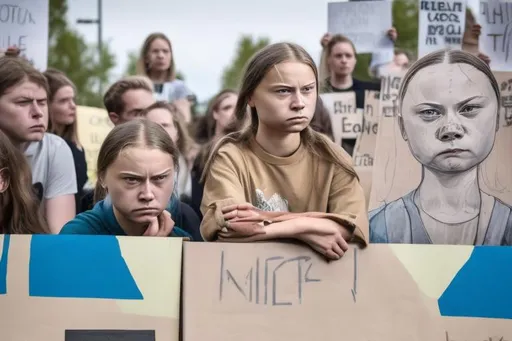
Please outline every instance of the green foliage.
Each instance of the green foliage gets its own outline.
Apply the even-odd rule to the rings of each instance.
[[[417,55],[418,35],[419,9],[417,0],[395,0],[393,3],[393,23],[398,33],[398,38],[395,47],[402,50],[405,50],[415,56]]]
[[[132,51],[128,53],[128,62],[125,71],[125,75],[136,75],[136,67],[139,55],[137,52],[133,51]]]
[[[55,68],[62,71],[75,83],[77,90],[77,104],[98,107],[103,107],[101,89],[105,88],[109,82],[110,71],[115,67],[116,63],[114,54],[109,49],[108,42],[104,42],[100,56],[98,56],[98,50],[97,46],[91,46],[86,43],[84,38],[76,31],[70,28],[65,19],[66,17],[68,8],[66,0],[50,0],[49,27],[49,50],[48,67]]]
[[[255,39],[250,35],[242,35],[238,42],[236,53],[234,58],[230,65],[224,69],[221,82],[223,89],[229,88],[234,89],[238,89],[244,70],[246,64],[255,53],[270,43],[269,38],[261,38]]]
[[[405,50],[410,54],[411,58],[417,55],[418,31],[418,0],[394,0],[392,9],[393,21],[393,27],[395,27],[398,33],[398,38],[395,44],[395,49]],[[357,54],[357,63],[353,74],[355,78],[362,80],[371,80],[368,70],[371,60],[371,54]]]

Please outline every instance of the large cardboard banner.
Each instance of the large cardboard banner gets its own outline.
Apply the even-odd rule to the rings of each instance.
[[[31,62],[37,68],[41,71],[46,70],[47,66],[49,23],[49,0],[0,0],[0,50],[15,46],[19,48],[21,55]]]
[[[480,245],[510,243],[512,224],[512,180],[510,147],[512,143],[512,129],[506,115],[509,95],[508,81],[512,78],[510,74],[494,74],[502,91],[499,101],[505,104],[497,115],[496,95],[487,76],[465,63],[458,71],[448,64],[438,64],[430,69],[423,69],[408,83],[401,114],[397,110],[395,116],[382,116],[379,126],[372,191],[369,207],[370,228],[374,233],[373,242],[385,242],[382,236],[387,236],[389,242],[468,244]],[[440,72],[446,69],[449,81],[429,84],[431,77],[438,77],[434,68]],[[457,211],[450,208],[461,205],[465,208]],[[448,225],[453,227],[447,232]]]
[[[109,118],[106,110],[94,107],[78,106],[77,109],[78,131],[78,135],[85,151],[88,170],[88,174],[89,182],[93,185],[96,181],[96,164],[99,151],[104,140],[113,127],[113,125]]]
[[[455,341],[510,340],[512,336],[512,300],[508,290],[512,284],[512,271],[504,271],[503,265],[512,261],[512,248],[488,247],[391,245],[372,245],[364,250],[350,249],[340,261],[328,262],[304,246],[281,243],[231,244],[217,243],[184,243],[183,341],[213,340],[276,341],[288,340],[301,341],[319,340],[328,341],[350,340],[355,341],[382,340],[405,341]]]
[[[98,340],[120,340],[161,341],[178,340],[179,323],[180,281],[182,250],[182,240],[178,238],[165,238],[65,235],[0,235],[0,339],[12,341],[44,340],[59,341]]]

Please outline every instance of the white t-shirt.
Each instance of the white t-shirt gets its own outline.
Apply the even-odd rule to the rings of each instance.
[[[186,99],[191,93],[182,80],[176,79],[175,80],[161,84],[154,84],[154,95],[156,100],[159,101],[173,102],[173,101],[181,99]]]

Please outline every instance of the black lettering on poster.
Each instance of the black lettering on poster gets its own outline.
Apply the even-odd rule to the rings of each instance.
[[[481,24],[488,28],[487,39],[492,40],[492,52],[494,53],[503,54],[505,63],[509,61],[512,63],[512,2],[483,2],[481,5],[481,13],[484,18],[484,23]]]
[[[420,5],[421,11],[426,12],[427,26],[425,41],[425,45],[437,45],[441,44],[448,45],[458,45],[462,44],[462,37],[464,32],[464,28],[462,24],[465,13],[465,7],[462,2],[440,1],[421,1]]]
[[[225,251],[221,251],[220,260],[219,301],[223,302],[225,290],[230,287],[239,293],[241,298],[250,303],[274,306],[284,306],[298,305],[302,304],[304,292],[304,286],[309,283],[320,282],[321,280],[313,277],[311,273],[314,265],[313,259],[309,256],[284,257],[280,256],[256,257],[253,264],[245,271],[243,276],[235,276],[226,263],[225,258]],[[284,301],[279,298],[278,288],[283,288],[279,283],[280,279],[279,272],[286,268],[293,268],[293,272],[296,276],[296,280],[295,287],[297,295],[294,301]]]

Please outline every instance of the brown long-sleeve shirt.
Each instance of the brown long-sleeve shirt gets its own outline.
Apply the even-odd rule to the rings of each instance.
[[[227,143],[219,149],[206,178],[201,209],[204,216],[201,226],[201,234],[206,241],[215,240],[217,233],[224,224],[221,208],[228,205],[248,202],[265,211],[284,211],[297,213],[308,212],[318,212],[325,213],[325,218],[331,219],[349,228],[354,228],[353,240],[365,244],[368,240],[368,219],[363,190],[357,178],[349,174],[338,165],[331,162],[312,153],[302,144],[293,155],[286,157],[278,157],[265,152],[253,138],[248,144],[239,144]],[[342,148],[329,141],[335,150],[344,158],[351,163],[350,157]]]

